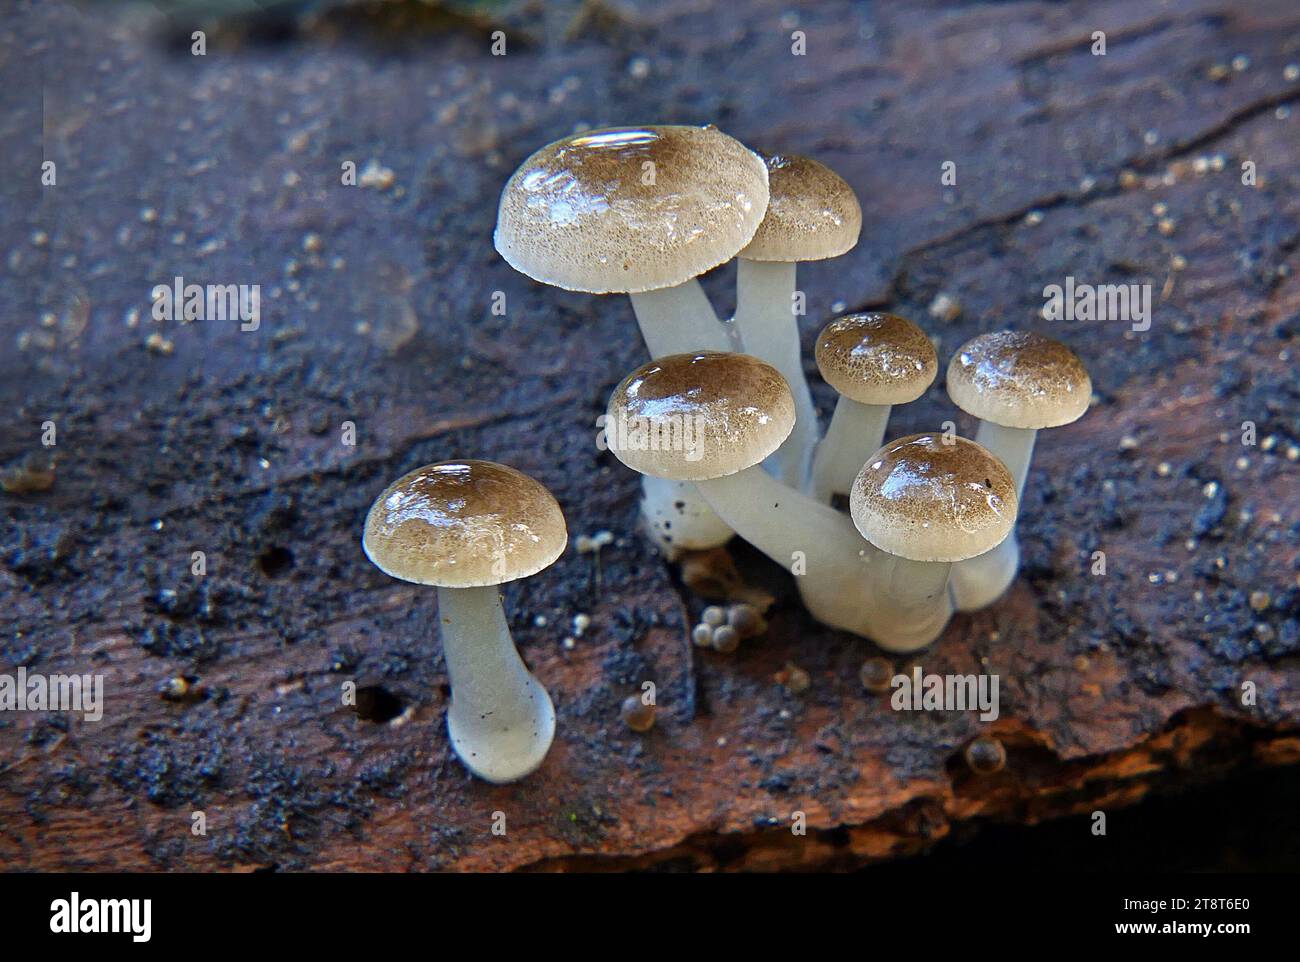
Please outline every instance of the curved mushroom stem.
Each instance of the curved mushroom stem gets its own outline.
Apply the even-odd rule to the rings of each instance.
[[[809,490],[813,498],[821,503],[830,504],[833,494],[846,494],[863,465],[882,444],[892,406],[864,404],[840,395],[826,434],[816,446],[809,482]]]
[[[957,563],[952,570],[951,593],[957,610],[965,612],[984,608],[996,601],[1010,586],[1017,574],[1020,555],[1014,528],[1003,542],[985,554]],[[1022,496],[1037,434],[1037,429],[1018,429],[981,420],[975,439],[1005,464],[1015,481],[1018,496]]]
[[[872,627],[876,605],[870,588],[873,565],[885,555],[860,536],[844,515],[788,487],[756,465],[733,475],[695,483],[719,516],[747,541],[796,576],[796,584],[808,612],[822,623],[867,637],[876,637]]]
[[[781,447],[768,461],[772,471],[788,486],[803,488],[812,449],[818,434],[818,422],[810,391],[804,374],[798,322],[793,310],[793,298],[796,291],[797,264],[792,262],[763,262],[738,258],[736,331],[746,352],[767,362],[777,369],[788,382],[795,404],[796,421],[793,431]]]
[[[696,277],[674,287],[629,294],[642,336],[652,358],[698,350],[733,351],[728,329],[720,321]]]
[[[846,515],[787,487],[757,466],[722,478],[695,483],[719,516],[747,541],[796,576],[796,584],[808,612],[820,622],[873,640],[887,651],[914,651],[932,642],[942,631],[953,611],[946,590],[949,565],[938,563],[920,564],[886,554],[861,537]]]
[[[555,732],[555,711],[546,690],[524,665],[516,649],[507,624],[498,586],[465,588],[437,588],[444,656],[453,693],[447,715],[448,729],[453,749],[472,773],[489,782],[504,783],[521,779],[542,764]]]
[[[645,343],[651,358],[697,350],[733,351],[732,339],[728,331],[733,325],[721,325],[697,278],[674,287],[629,295]],[[642,476],[642,515],[649,533],[668,557],[673,558],[682,550],[707,549],[725,544],[734,533],[718,519],[690,483]]]

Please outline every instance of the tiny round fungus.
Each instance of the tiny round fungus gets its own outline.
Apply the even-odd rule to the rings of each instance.
[[[1006,764],[1006,751],[1001,741],[991,736],[980,736],[969,742],[964,751],[964,758],[971,770],[979,774],[991,774],[1001,770]]]
[[[852,187],[819,161],[797,155],[767,156],[769,204],[753,240],[738,254],[736,329],[745,351],[773,365],[789,383],[796,409],[796,423],[789,439],[778,453],[774,467],[785,484],[802,488],[807,463],[818,434],[817,418],[803,368],[796,304],[797,263],[841,256],[857,244],[862,220],[861,208]]]
[[[713,640],[713,627],[705,623],[699,623],[694,626],[691,636],[693,644],[697,647],[711,647]]]
[[[716,627],[725,623],[727,619],[727,612],[721,607],[712,605],[705,608],[701,613],[701,621],[706,624],[712,627]]]
[[[656,718],[656,711],[655,706],[645,704],[640,695],[629,695],[622,703],[620,710],[620,716],[625,725],[631,730],[638,733],[643,733],[648,731],[654,726]]]
[[[711,645],[716,651],[729,654],[737,650],[741,639],[739,633],[734,627],[724,624],[713,629]]]
[[[744,602],[731,605],[727,611],[727,623],[736,630],[742,639],[759,636],[765,633],[768,627],[766,621],[756,606]]]
[[[547,692],[519,658],[505,618],[498,585],[535,574],[553,563],[564,550],[568,536],[561,508],[543,485],[513,468],[479,459],[430,464],[412,471],[391,484],[374,502],[366,519],[363,546],[366,556],[387,575],[416,584],[436,586],[444,652],[452,693],[447,719],[451,745],[469,770],[485,780],[498,783],[519,780],[540,766],[555,733],[555,712]]]
[[[953,612],[947,584],[952,563],[989,552],[1012,531],[1018,503],[1013,479],[1003,464],[981,446],[965,438],[920,434],[894,440],[872,455],[855,480],[850,496],[850,513],[861,535],[886,554],[872,574],[880,593],[881,621],[876,627],[876,640],[884,649],[903,653],[922,647],[936,638]]]
[[[859,313],[841,317],[827,325],[817,337],[815,357],[822,376],[840,395],[826,435],[817,446],[810,479],[810,493],[818,500],[829,504],[833,494],[846,494],[866,459],[881,446],[892,406],[917,400],[927,389],[937,375],[938,361],[932,342],[916,324],[899,316],[882,313]]]
[[[880,693],[890,690],[892,681],[895,674],[893,663],[888,659],[877,656],[865,660],[859,671],[859,678],[864,688],[868,691],[875,693]]]
[[[1038,430],[1066,425],[1080,418],[1089,406],[1092,394],[1090,377],[1080,358],[1064,344],[1032,332],[1002,331],[978,336],[961,346],[951,360],[947,374],[947,390],[954,404],[981,420],[974,439],[1003,461],[1013,476],[1018,497],[1023,491]],[[986,607],[1002,595],[1014,579],[1018,568],[1019,550],[1014,533],[997,550],[957,566],[952,577],[953,600],[959,610],[966,611]]]

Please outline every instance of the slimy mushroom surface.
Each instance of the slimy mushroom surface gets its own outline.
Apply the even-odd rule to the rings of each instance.
[[[437,463],[415,469],[391,484],[373,505],[367,516],[363,544],[368,558],[389,576],[413,583],[455,588],[488,586],[529,576],[551,565],[563,551],[568,540],[563,515],[553,496],[542,484],[514,469],[489,461],[465,460]]]
[[[952,359],[947,372],[947,388],[952,401],[959,407],[983,421],[1020,429],[1040,429],[1072,423],[1086,411],[1091,397],[1091,379],[1077,355],[1062,343],[1032,332],[1002,331],[976,337],[962,345]]]
[[[923,394],[937,375],[938,361],[932,342],[916,324],[896,315],[881,313],[858,313],[839,318],[824,327],[816,342],[816,359],[821,375],[840,394],[828,431],[816,448],[810,480],[811,494],[818,500],[829,504],[832,494],[847,493],[864,462],[882,444],[892,405],[912,402]]]
[[[861,208],[855,192],[838,174],[814,159],[799,155],[773,155],[766,157],[770,200],[765,215],[755,235],[739,256],[752,261],[773,262],[811,261],[840,256],[853,248],[858,240],[862,222]]]
[[[715,127],[649,126],[599,129],[572,135],[542,148],[526,160],[508,181],[501,198],[495,235],[496,248],[515,269],[543,283],[588,293],[635,293],[677,286],[729,260],[753,238],[768,205],[767,167],[756,154]]]
[[[468,460],[436,463],[416,469],[391,484],[373,503],[366,520],[362,546],[368,558],[387,575],[412,583],[437,586],[443,651],[453,694],[446,718],[453,749],[472,773],[490,782],[510,782],[526,776],[542,763],[555,733],[555,711],[547,692],[521,661],[507,625],[498,585],[537,573],[555,561],[567,545],[567,530],[560,507],[544,486],[515,469],[488,461]]]
[[[893,441],[875,453],[862,469],[849,496],[853,519],[863,536],[885,552],[914,561],[950,563],[982,554],[1004,540],[1014,524],[1018,504],[1014,483],[1005,466],[979,445],[965,438],[920,433]]]
[[[631,374],[615,389],[608,411],[607,424],[626,425],[625,442],[615,455],[639,473],[679,480],[699,481],[736,473],[762,460],[786,438],[794,422],[794,406],[786,382],[774,368],[746,355],[702,352],[655,359]]]

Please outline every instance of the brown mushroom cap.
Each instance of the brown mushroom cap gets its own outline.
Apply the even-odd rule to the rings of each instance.
[[[795,410],[789,386],[776,369],[755,357],[739,354],[706,352],[665,356],[649,362],[626,377],[612,393],[605,428],[608,446],[624,464],[643,474],[680,480],[698,481],[730,475],[757,464],[777,450],[794,428]]]
[[[850,513],[861,535],[885,552],[915,561],[956,562],[985,553],[1001,542],[1013,529],[1018,506],[1015,483],[1005,465],[979,444],[967,439],[923,434],[893,440],[873,455],[856,478],[850,494]]]
[[[447,461],[420,467],[393,482],[374,502],[366,518],[363,547],[368,558],[387,575],[413,583],[456,588],[490,586],[530,576],[555,562],[567,544],[566,522],[557,501],[541,483],[514,469],[488,460]]]
[[[1091,397],[1091,380],[1083,364],[1074,352],[1059,342],[1032,332],[1002,331],[978,336],[962,345],[952,359],[947,372],[947,390],[953,402],[963,410],[983,420],[1009,427],[1028,429],[1050,428],[1074,422],[1087,410]]]
[[[923,394],[937,375],[938,360],[933,344],[918,326],[906,318],[884,313],[859,313],[840,317],[826,326],[817,338],[815,354],[818,367],[824,379],[842,395],[863,404],[892,405],[912,402]]]
[[[494,240],[497,250],[515,269],[545,284],[592,293],[634,293],[676,286],[733,258],[751,239],[768,205],[767,168],[755,153],[714,127],[653,126],[637,128],[609,128],[572,135],[545,147],[530,156],[508,180],[501,197]]]
[[[767,210],[754,237],[738,255],[749,260],[787,262],[820,260],[841,255],[856,245],[860,233],[862,218],[860,204],[852,188],[838,175],[818,161],[799,155],[777,155],[766,158],[770,196]]]

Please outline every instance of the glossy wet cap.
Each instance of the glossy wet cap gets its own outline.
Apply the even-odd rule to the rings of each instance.
[[[775,451],[792,431],[795,420],[794,402],[788,384],[775,368],[754,357],[740,354],[706,352],[662,357],[643,365],[622,381],[610,397],[605,427],[606,442],[619,460],[639,473],[678,480],[699,481],[730,475],[756,465]]]
[[[952,359],[947,372],[947,390],[953,402],[963,410],[983,420],[1009,427],[1028,429],[1050,428],[1074,422],[1087,410],[1091,397],[1091,379],[1078,356],[1062,343],[1032,332],[1001,331],[978,336],[962,345]]]
[[[1012,531],[1019,506],[1014,482],[1005,465],[982,446],[965,438],[936,435],[923,434],[900,438],[885,445],[870,458],[854,482],[850,494],[850,513],[861,535],[885,552],[915,561],[954,562],[980,555],[997,546]]]
[[[842,395],[863,404],[892,405],[914,401],[923,394],[937,375],[938,359],[932,343],[923,331],[911,321],[895,315],[882,313],[858,313],[840,317],[826,326],[817,338],[815,354],[818,367],[824,379]]]
[[[767,210],[755,236],[739,255],[750,260],[783,262],[812,261],[838,256],[853,248],[858,241],[862,220],[860,204],[853,190],[842,178],[820,162],[800,155],[774,155],[765,159],[768,170],[769,200]]]
[[[537,151],[512,175],[502,194],[494,240],[497,250],[517,270],[541,282],[571,290],[595,293],[640,292],[675,286],[730,260],[751,240],[768,205],[767,168],[758,155],[714,127],[654,126],[641,128],[609,128],[572,135]]]
[[[430,464],[412,471],[391,484],[375,501],[366,517],[363,547],[368,558],[387,575],[409,582],[446,587],[479,587],[499,584],[532,575],[556,561],[568,543],[565,520],[557,501],[542,484],[513,468],[489,461],[465,460]]]

